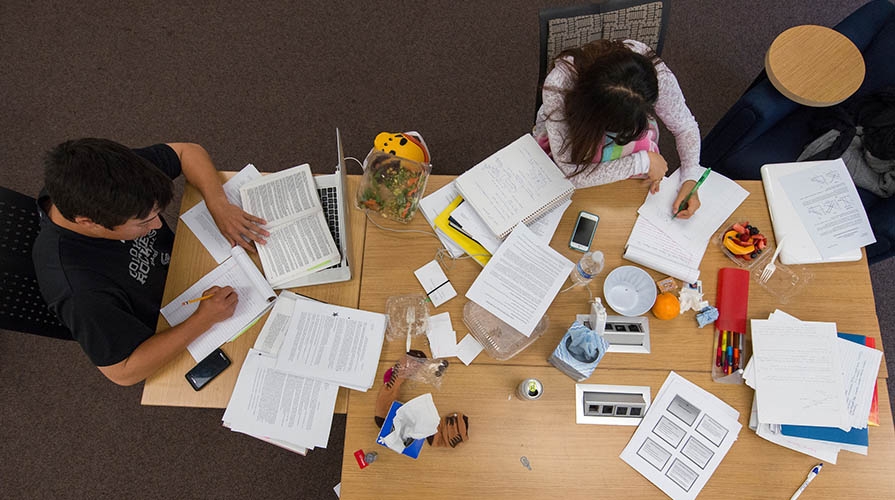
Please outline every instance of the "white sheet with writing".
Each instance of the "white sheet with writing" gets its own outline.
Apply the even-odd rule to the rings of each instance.
[[[840,161],[819,163],[816,168],[805,169],[780,178],[780,183],[812,240],[823,258],[832,258],[845,252],[876,242],[875,238],[853,181],[844,163]]]
[[[276,359],[252,348],[248,354],[240,372],[230,400],[222,418],[232,430],[259,437],[282,441],[305,448],[327,447],[338,390],[337,384],[294,375],[275,368]]]
[[[171,326],[175,326],[183,322],[199,308],[200,302],[184,305],[183,302],[201,297],[204,291],[214,286],[232,286],[238,295],[238,301],[235,311],[231,317],[217,323],[189,344],[188,350],[196,361],[200,361],[222,344],[237,336],[252,324],[273,305],[276,295],[242,247],[237,246],[230,249],[232,257],[211,271],[161,309],[162,314]]]
[[[623,258],[674,277],[688,283],[694,283],[699,277],[699,268],[707,243],[703,242],[697,245],[690,242],[683,243],[679,240],[673,238],[647,219],[642,217],[638,217],[626,244]]]
[[[295,305],[289,328],[277,359],[276,368],[296,375],[330,381],[345,387],[365,392],[372,386],[383,344],[386,325],[386,315],[316,302],[299,300]]]
[[[694,500],[737,438],[742,425],[738,421],[739,413],[721,400],[672,371],[667,378],[627,446],[623,450],[620,457],[674,500]]]
[[[850,428],[845,396],[845,389],[838,350],[839,346],[835,323],[821,322],[787,322],[752,319],[751,324],[753,355],[756,361],[752,368],[757,397],[759,422],[770,424],[783,424],[837,427],[846,431]]]
[[[673,218],[674,202],[678,194],[680,182],[680,168],[668,177],[662,180],[659,191],[654,194],[648,194],[644,203],[638,210],[639,215],[646,218],[684,245],[688,242],[707,243],[714,233],[749,195],[748,191],[732,180],[714,171],[710,173],[698,191],[701,207],[688,219]],[[706,245],[701,244],[703,252]]]
[[[180,217],[215,260],[219,264],[230,257],[230,244],[220,231],[210,213],[204,199],[196,205],[185,212]],[[225,195],[232,204],[242,207],[241,197],[239,191],[240,187],[249,181],[262,177],[254,165],[248,164],[238,173],[225,183],[223,185]]]
[[[574,266],[572,262],[542,242],[523,224],[518,224],[493,256],[466,293],[466,297],[475,302],[526,336],[530,335],[556,296]]]

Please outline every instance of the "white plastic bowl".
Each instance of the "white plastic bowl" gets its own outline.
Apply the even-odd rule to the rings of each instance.
[[[633,266],[621,266],[609,273],[604,282],[603,291],[604,297],[609,306],[616,312],[622,315],[631,317],[643,315],[652,308],[657,296],[657,288],[649,274],[640,268]]]

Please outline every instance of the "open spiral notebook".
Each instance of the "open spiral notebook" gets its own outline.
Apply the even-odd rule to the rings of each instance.
[[[518,223],[530,223],[571,198],[574,186],[541,148],[530,134],[526,134],[498,151],[458,177],[455,183],[458,190],[494,234],[504,240]]]

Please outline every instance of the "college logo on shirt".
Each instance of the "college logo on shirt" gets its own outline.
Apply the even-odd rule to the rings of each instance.
[[[145,284],[150,272],[154,265],[160,253],[154,247],[157,236],[157,230],[152,230],[146,235],[133,241],[132,245],[129,251],[131,258],[129,265],[129,272],[132,277],[141,284]],[[170,255],[166,254],[168,260],[170,260]]]

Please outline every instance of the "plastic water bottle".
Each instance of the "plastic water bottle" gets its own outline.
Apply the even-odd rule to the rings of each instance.
[[[592,251],[584,254],[570,274],[570,278],[574,286],[586,286],[595,276],[601,272],[604,266],[604,254],[600,251]]]

